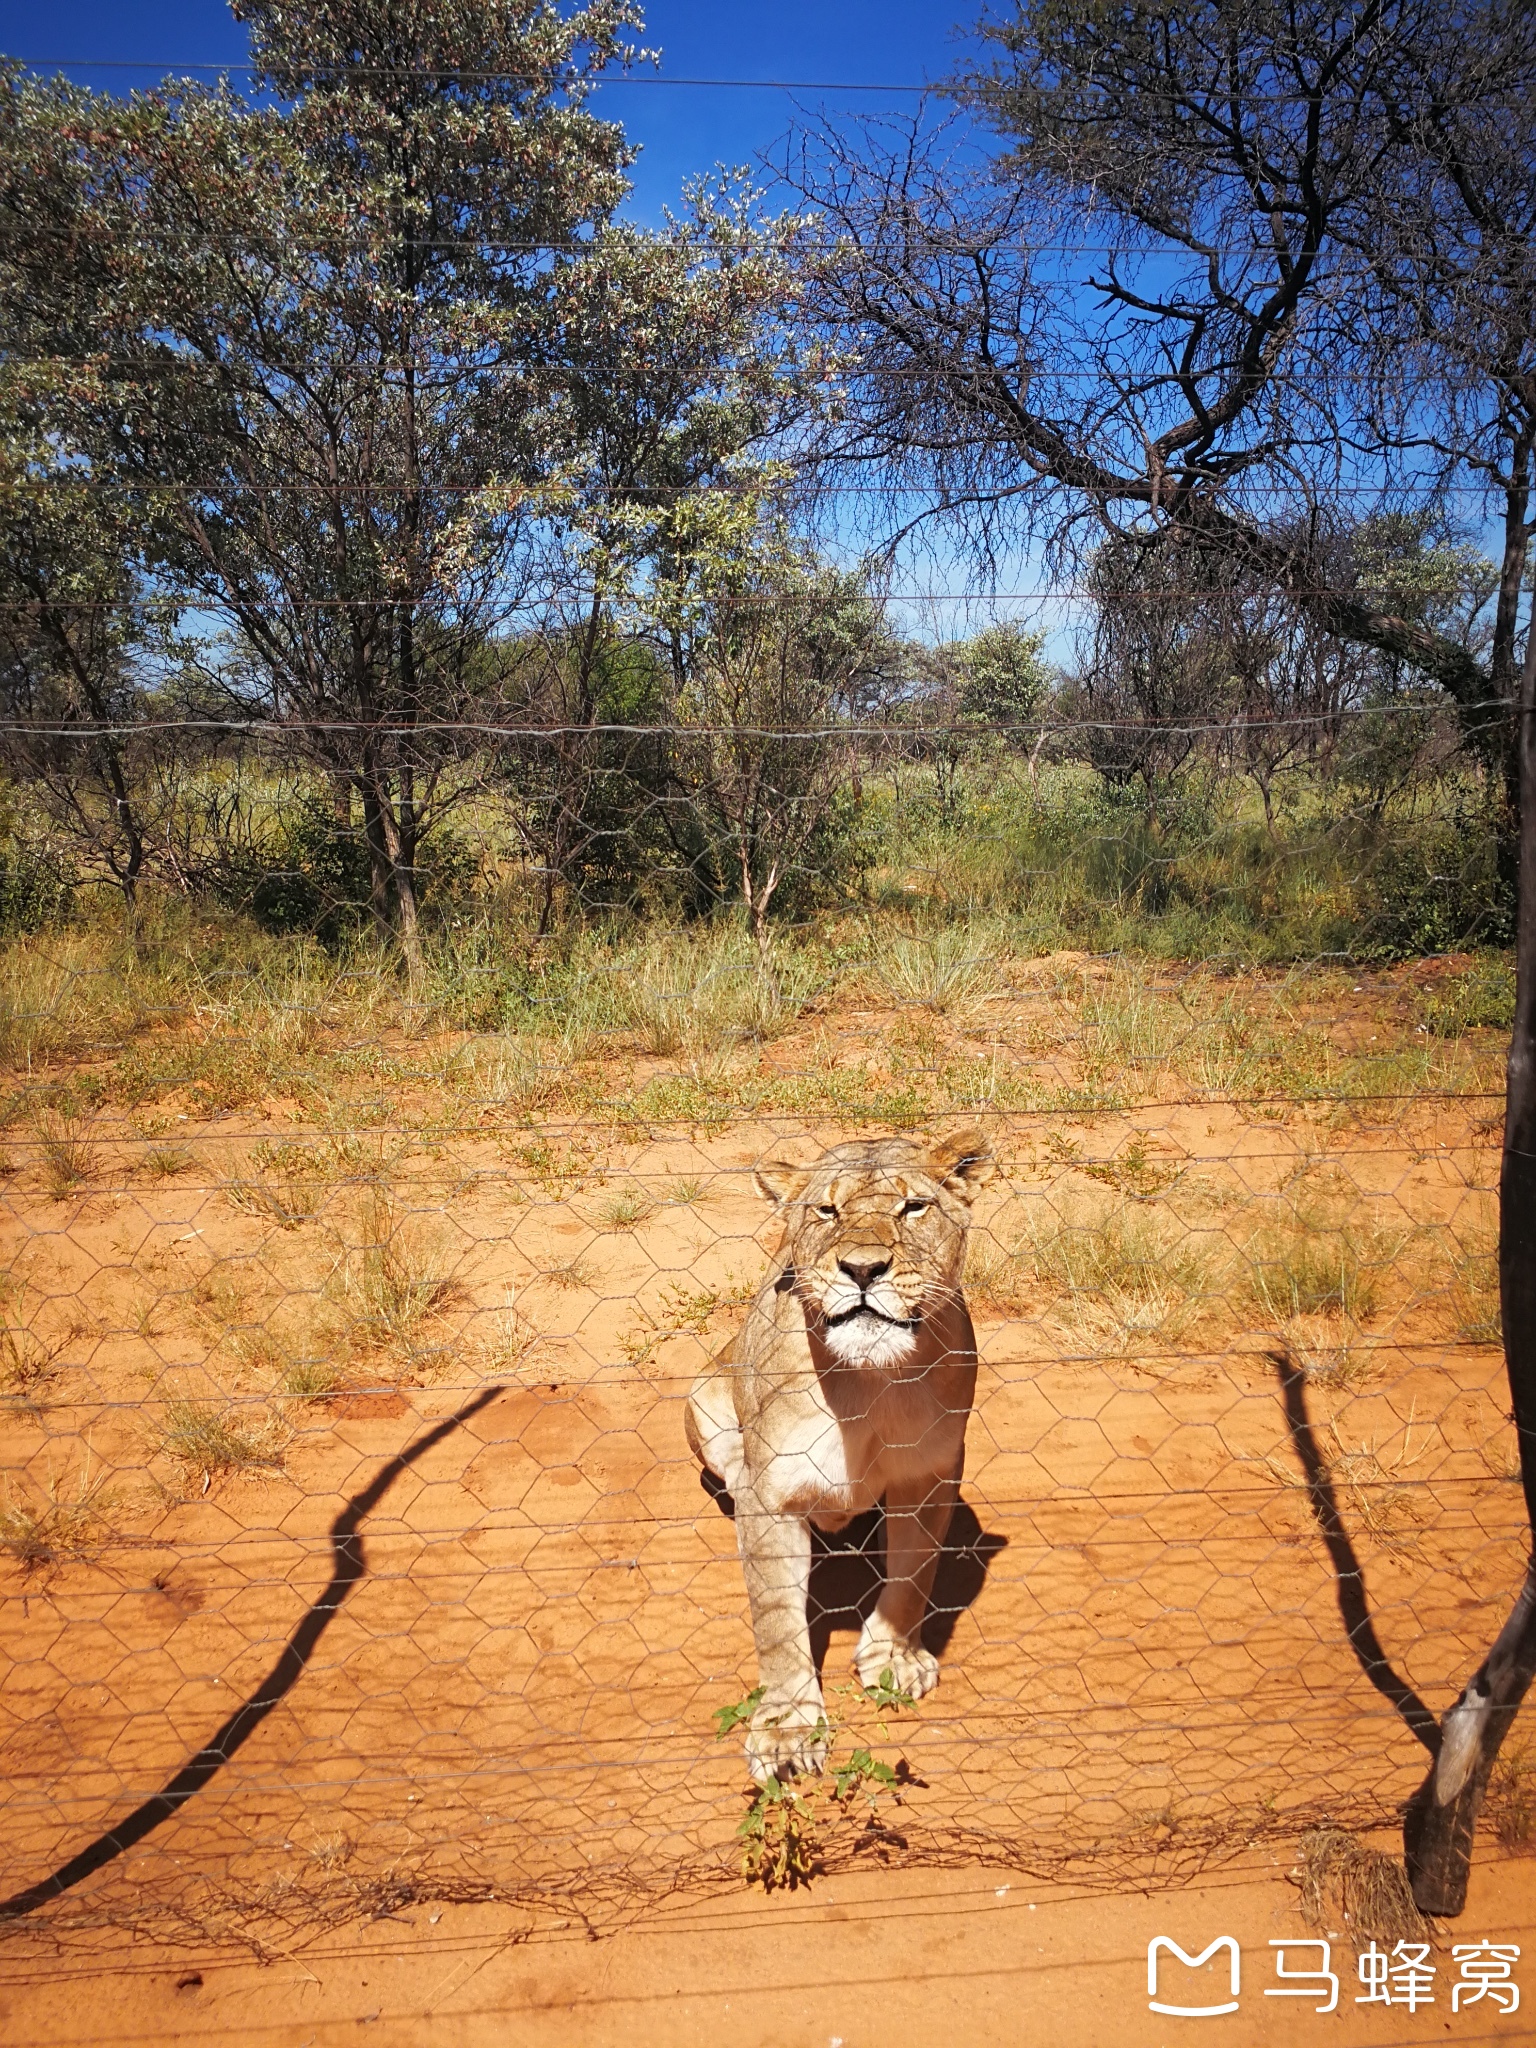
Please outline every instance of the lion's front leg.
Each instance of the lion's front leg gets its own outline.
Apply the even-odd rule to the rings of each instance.
[[[812,1547],[809,1525],[801,1516],[769,1514],[749,1494],[737,1501],[736,1529],[749,1597],[763,1698],[754,1714],[745,1750],[755,1782],[822,1770],[827,1748],[827,1728],[821,1691],[810,1648],[807,1610]]]
[[[888,1670],[896,1687],[918,1699],[933,1691],[939,1680],[938,1659],[920,1644],[920,1636],[941,1551],[957,1500],[959,1474],[945,1478],[906,1480],[890,1484],[885,1497],[886,1576],[875,1608],[864,1625],[854,1659],[857,1676],[864,1686],[877,1687]]]

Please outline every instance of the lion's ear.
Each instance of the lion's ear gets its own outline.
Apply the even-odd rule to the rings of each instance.
[[[989,1140],[979,1127],[969,1127],[935,1140],[929,1148],[928,1161],[933,1174],[951,1192],[967,1203],[993,1178],[996,1168]]]
[[[802,1192],[808,1178],[808,1167],[787,1158],[774,1156],[761,1160],[754,1170],[754,1184],[763,1198],[778,1208],[786,1207]]]

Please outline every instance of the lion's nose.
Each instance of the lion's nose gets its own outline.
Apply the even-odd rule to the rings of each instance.
[[[844,1256],[839,1259],[839,1268],[863,1291],[889,1270],[891,1262],[889,1257],[876,1253],[870,1256]]]

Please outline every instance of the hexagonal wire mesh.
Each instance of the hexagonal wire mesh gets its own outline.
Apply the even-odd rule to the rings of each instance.
[[[104,964],[99,936],[46,933],[6,953],[8,1030],[31,1064],[8,1102],[3,1188],[6,1673],[0,1695],[9,1802],[4,1873],[47,1942],[105,1923],[274,1947],[414,1896],[513,1898],[601,1918],[687,1884],[736,1879],[747,1780],[731,1709],[756,1681],[735,1535],[684,1440],[687,1390],[777,1263],[778,1228],[751,1185],[757,1159],[874,1131],[984,1126],[1004,1171],[976,1202],[966,1276],[981,1358],[962,1489],[926,1626],[944,1681],[917,1707],[854,1686],[848,1659],[880,1581],[879,1514],[818,1542],[809,1603],[840,1791],[808,1819],[809,1859],[972,1861],[1092,1877],[1176,1874],[1318,1820],[1388,1826],[1424,1771],[1424,1731],[1482,1655],[1520,1579],[1525,1541],[1491,1267],[1502,1041],[1495,1030],[1423,1028],[1456,968],[1193,969],[1031,947],[1025,933],[974,913],[757,954],[733,936],[649,932],[580,953],[561,984],[494,1029],[450,993],[392,986],[366,959],[269,952],[195,988]]]

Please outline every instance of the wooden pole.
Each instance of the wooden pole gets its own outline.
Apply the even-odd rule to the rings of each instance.
[[[1516,1008],[1508,1066],[1506,1116],[1500,1184],[1500,1287],[1504,1349],[1528,1523],[1536,1547],[1536,618],[1533,613],[1521,674],[1517,709],[1520,805]],[[1442,1721],[1440,1756],[1406,1816],[1405,1847],[1415,1899],[1423,1912],[1453,1917],[1464,1909],[1476,1821],[1498,1751],[1536,1674],[1536,1558],[1533,1554],[1516,1604],[1487,1657]]]

